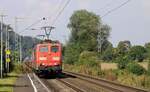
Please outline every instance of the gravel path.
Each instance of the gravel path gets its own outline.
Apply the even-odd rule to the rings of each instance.
[[[17,80],[14,87],[13,92],[34,92],[33,88],[29,79],[27,75],[25,74],[21,76],[17,79]]]

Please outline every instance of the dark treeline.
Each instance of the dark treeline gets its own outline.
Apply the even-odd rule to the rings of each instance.
[[[9,30],[13,30],[9,32],[9,43],[12,57],[17,56],[15,57],[19,57],[19,46],[20,38],[21,36],[22,51],[22,57],[23,55],[22,59],[26,58],[27,56],[31,55],[31,52],[33,48],[35,45],[36,44],[40,41],[39,39],[30,37],[31,36],[22,36],[14,32],[12,27],[11,27],[7,25],[7,26]],[[6,35],[6,26],[4,23],[3,26],[3,43],[5,45],[3,45],[5,49]]]

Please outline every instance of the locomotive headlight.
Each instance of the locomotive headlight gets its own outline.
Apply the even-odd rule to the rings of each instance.
[[[56,63],[54,63],[54,65],[59,65]]]
[[[43,62],[42,65],[45,65]]]
[[[39,57],[39,60],[47,60],[47,57]]]
[[[53,57],[52,59],[57,61],[60,60],[60,57]]]

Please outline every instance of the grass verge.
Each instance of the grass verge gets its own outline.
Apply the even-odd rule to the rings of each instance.
[[[13,68],[14,66],[13,71],[13,72],[7,74],[7,76],[1,79],[0,80],[0,92],[13,92],[13,88],[15,85],[15,83],[17,79],[20,75],[22,72],[22,64],[14,64]]]
[[[2,79],[0,79],[0,92],[13,92],[13,90],[14,84],[16,80],[19,76],[17,73],[13,72],[11,73],[9,73],[8,76]]]

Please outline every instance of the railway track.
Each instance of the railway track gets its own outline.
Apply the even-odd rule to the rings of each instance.
[[[67,71],[63,72],[65,77],[61,77],[57,78],[56,76],[55,81],[58,81],[62,83],[69,88],[73,89],[76,92],[148,92],[147,90],[133,87],[128,86],[120,84],[106,80],[92,77],[87,75],[77,74],[79,73],[65,72]],[[58,89],[56,86],[55,84],[55,86],[52,87],[51,85],[52,90],[53,88],[53,92],[63,92],[59,90]],[[46,79],[45,81],[47,81],[47,85],[49,85],[49,83]],[[73,92],[71,91],[63,91],[66,92]],[[99,88],[99,89],[96,88],[100,87]],[[51,80],[50,78],[49,80]],[[81,82],[82,81],[84,82]],[[88,85],[90,86],[87,86]]]
[[[31,81],[32,79],[32,84],[35,86],[33,87],[35,92],[85,92],[83,91],[79,88],[78,88],[67,82],[59,78],[50,79],[44,78],[40,78],[31,70],[33,70],[31,65],[29,64],[31,63],[24,63],[23,68],[24,68],[24,72],[28,74],[28,76],[30,79]],[[69,88],[62,87],[64,88],[59,88],[58,84],[52,83],[52,79],[53,80],[60,82],[59,84],[61,85],[64,84],[64,86],[66,86]],[[61,82],[62,84],[60,84]]]
[[[74,76],[82,80],[89,81],[87,82],[92,83],[96,85],[102,86],[104,88],[110,90],[108,91],[119,92],[149,92],[149,91],[144,89],[128,86],[124,85],[114,82],[99,78],[95,78],[88,75],[84,75],[82,74],[76,73],[65,71],[63,72],[67,75],[69,75]]]
[[[66,81],[61,79],[56,79],[59,81],[63,83],[67,86],[78,92],[85,92],[85,91],[78,87],[73,85],[70,83]]]
[[[88,75],[84,75],[82,74],[76,73],[65,71],[63,71],[62,75],[58,76],[54,78],[39,78],[47,87],[48,85],[48,87],[51,91],[52,92],[149,92],[149,91],[144,89],[128,86],[116,83],[116,82],[109,81],[104,79],[92,77]],[[27,64],[26,63],[27,70],[31,71],[32,69],[30,68],[32,67]]]

